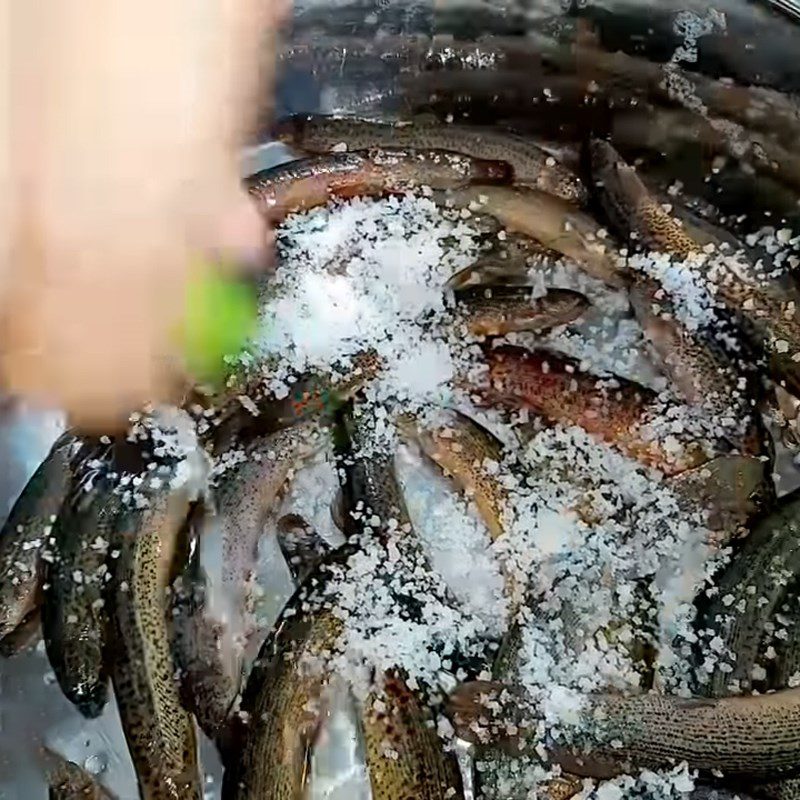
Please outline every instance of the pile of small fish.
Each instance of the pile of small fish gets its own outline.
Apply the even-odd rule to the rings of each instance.
[[[402,125],[317,117],[285,120],[278,135],[306,156],[253,177],[248,188],[265,217],[278,226],[294,214],[356,198],[419,194],[451,214],[495,221],[495,246],[441,287],[451,294],[465,354],[453,389],[476,410],[489,409],[519,421],[518,429],[574,428],[670,485],[688,509],[703,509],[708,548],[720,556],[721,569],[696,598],[695,638],[681,649],[695,666],[720,653],[688,697],[668,694],[652,680],[640,694],[592,693],[583,696],[570,725],[553,732],[517,672],[525,627],[537,610],[536,564],[510,560],[501,568],[508,611],[504,640],[427,642],[455,683],[449,687],[421,682],[386,652],[356,692],[368,774],[374,800],[455,800],[468,796],[453,748],[454,730],[482,763],[527,758],[544,767],[534,794],[491,793],[492,769],[475,774],[484,796],[565,798],[592,791],[594,780],[685,764],[699,775],[694,797],[724,797],[725,787],[773,798],[800,797],[800,621],[796,601],[800,562],[800,496],[775,499],[772,444],[762,413],[776,390],[800,396],[800,293],[726,233],[663,204],[606,140],[586,141],[584,179],[532,139],[504,131],[425,123]],[[278,399],[267,389],[261,369],[239,369],[222,395],[195,389],[182,408],[138,414],[128,438],[62,436],[24,490],[0,535],[0,645],[7,656],[28,645],[41,629],[49,660],[65,696],[89,719],[101,714],[112,687],[143,799],[203,797],[196,726],[217,745],[225,768],[223,800],[300,800],[307,788],[311,753],[326,709],[326,692],[347,675],[347,617],[365,599],[347,592],[367,577],[406,624],[422,623],[429,608],[456,609],[459,602],[433,566],[412,524],[395,470],[395,452],[377,437],[369,385],[390,365],[366,348],[342,375],[298,375],[289,396]],[[576,321],[592,306],[587,295],[561,287],[539,292],[529,278],[544,265],[562,261],[627,294],[672,398],[620,377],[593,375],[582,363],[524,339]],[[477,419],[451,407],[434,416],[416,412],[392,414],[396,436],[417,446],[474,505],[492,540],[501,546],[513,525],[512,495],[524,490],[527,466]],[[344,542],[332,547],[301,517],[281,517],[276,536],[298,587],[271,632],[261,632],[253,616],[255,561],[265,523],[299,465],[331,442],[341,483],[335,517]],[[60,764],[51,777],[51,798],[109,797],[76,765]],[[658,423],[679,408],[694,409],[704,423],[702,437],[690,427],[659,433]],[[653,672],[655,640],[642,635],[626,644],[642,673]],[[575,525],[591,525],[604,500],[587,489],[574,508]],[[200,556],[202,545],[217,550],[223,566],[222,587],[209,580]],[[703,315],[687,313],[690,300],[703,306]]]

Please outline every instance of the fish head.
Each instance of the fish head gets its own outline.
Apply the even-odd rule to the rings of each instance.
[[[636,174],[635,168],[626,162],[615,148],[608,142],[604,140],[593,140],[589,147],[591,175],[596,186],[600,188],[602,196],[607,200],[609,195],[618,198],[618,202],[626,201],[630,203],[646,194],[646,189]]]
[[[299,114],[295,114],[281,119],[274,125],[272,133],[274,139],[288,145],[296,145],[302,142],[305,130],[310,120],[307,115]]]
[[[622,160],[618,152],[608,141],[601,139],[592,139],[588,147],[589,161],[593,175],[597,177],[601,176],[613,171],[622,165]]]
[[[587,297],[579,292],[563,289],[550,289],[545,297],[547,304],[547,314],[551,317],[553,324],[566,324],[577,320],[589,308],[590,303]]]

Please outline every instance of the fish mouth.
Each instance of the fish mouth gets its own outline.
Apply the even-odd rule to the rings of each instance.
[[[73,691],[68,693],[69,698],[86,719],[97,719],[102,714],[108,699],[108,688],[107,683],[104,679],[103,681],[90,686],[83,686]]]

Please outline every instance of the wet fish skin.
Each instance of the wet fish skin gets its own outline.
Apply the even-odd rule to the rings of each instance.
[[[375,448],[369,427],[369,415],[363,407],[357,405],[338,413],[335,433],[339,440],[347,440],[339,454],[339,460],[344,464],[345,480],[342,489],[345,528],[344,533],[349,536],[360,536],[363,532],[363,519],[355,519],[367,515],[378,518],[377,530],[370,530],[370,534],[375,536],[385,545],[391,538],[411,553],[421,553],[421,548],[412,528],[412,524],[401,488],[397,480],[394,465],[394,453],[382,448]]]
[[[332,547],[310,526],[307,521],[295,514],[286,514],[278,522],[278,542],[282,553],[297,585],[301,585],[316,567],[320,560],[330,553]]]
[[[706,408],[720,421],[730,421],[721,426],[734,445],[740,448],[748,439],[748,433],[755,425],[755,409],[752,400],[739,384],[741,370],[736,369],[723,349],[713,340],[718,324],[711,330],[690,331],[679,321],[671,302],[665,295],[658,281],[639,273],[632,273],[629,293],[632,305],[663,370],[688,403]],[[636,246],[672,253],[681,258],[702,252],[702,246],[686,229],[684,225],[665,210],[640,179],[634,168],[627,164],[608,142],[595,139],[589,145],[591,166],[597,194],[612,224]],[[753,420],[746,431],[729,430],[747,419]]]
[[[262,374],[246,377],[238,381],[220,397],[212,398],[210,404],[219,411],[211,429],[204,436],[205,442],[216,456],[223,454],[237,445],[293,426],[311,419],[328,421],[333,413],[385,369],[385,363],[375,351],[367,350],[353,356],[351,369],[343,377],[332,380],[330,376],[310,374],[300,377],[292,386],[290,394],[279,401],[264,391]],[[243,408],[242,397],[255,408],[255,414]],[[203,407],[207,402],[198,404]]]
[[[312,418],[286,429],[255,439],[244,448],[244,460],[236,464],[222,475],[214,492],[219,529],[212,534],[220,539],[222,550],[222,575],[220,588],[211,584],[211,593],[208,598],[212,614],[223,607],[219,604],[229,605],[229,621],[237,630],[245,627],[246,606],[253,577],[258,545],[268,515],[293,472],[303,461],[321,448],[324,440],[318,421]],[[215,592],[222,592],[227,596],[219,599]]]
[[[330,199],[360,196],[380,196],[420,186],[428,186],[434,189],[454,189],[476,183],[509,183],[513,177],[512,168],[503,162],[472,158],[444,151],[383,148],[364,153],[339,153],[315,156],[284,164],[257,174],[248,180],[248,188],[260,211],[274,222],[282,221],[289,213],[306,210],[327,203]]]
[[[397,420],[398,426],[403,433],[417,441],[427,456],[452,477],[474,502],[494,541],[505,533],[504,521],[507,492],[498,475],[493,473],[489,465],[501,464],[504,456],[502,443],[492,434],[476,422],[458,411],[443,412],[441,424],[423,426],[411,417],[402,417]]]
[[[671,475],[705,462],[707,457],[703,450],[689,443],[680,454],[668,452],[656,441],[646,436],[644,432],[654,399],[652,392],[631,382],[616,378],[607,386],[602,379],[581,371],[577,361],[543,351],[529,351],[519,347],[504,346],[484,350],[489,368],[487,385],[473,387],[486,402],[497,403],[511,409],[526,408],[553,422],[580,426],[592,436],[611,445],[630,457]]]
[[[603,779],[645,768],[658,770],[686,760],[690,769],[723,771],[725,775],[768,781],[797,774],[800,745],[800,689],[789,689],[771,694],[708,699],[671,696],[648,693],[629,697],[609,694],[584,695],[577,724],[557,743],[547,744],[548,758],[573,775]],[[460,686],[450,698],[450,713],[460,734],[465,733],[484,747],[502,747],[509,755],[525,753],[536,723],[536,711],[522,689],[498,683],[477,682]],[[510,735],[507,721],[518,722],[518,730]]]
[[[49,800],[115,800],[114,795],[97,782],[89,773],[76,764],[49,750],[46,752],[47,760],[53,764],[48,770],[48,794]]]
[[[31,478],[13,507],[0,534],[0,638],[7,636],[38,606],[42,575],[42,552],[47,549],[53,525],[71,484],[73,460],[81,446],[76,435],[68,431],[58,439],[47,456]]]
[[[473,263],[454,274],[446,281],[445,288],[454,291],[480,285],[487,286],[529,286],[534,284],[541,273],[561,260],[561,254],[546,247],[533,239],[523,235],[505,232],[504,238],[492,241],[490,250],[481,256]],[[471,221],[493,220],[492,217],[473,213]],[[503,230],[498,221],[494,220],[499,232]]]
[[[169,486],[174,472],[168,469],[151,474],[147,480],[160,479],[162,486],[143,487],[149,502],[145,508],[121,508],[116,528],[115,543],[120,552],[110,587],[114,631],[112,681],[125,735],[136,772],[141,800],[200,800],[202,793],[194,725],[191,716],[182,708],[175,676],[176,670],[170,647],[168,624],[168,596],[173,558],[179,537],[188,517],[193,494],[187,485],[177,488]]]
[[[791,390],[800,392],[800,363],[794,359],[800,351],[800,295],[788,294],[784,288],[745,278],[732,268],[725,268],[713,281],[720,302],[737,321],[745,334],[769,359],[771,370]],[[631,167],[624,162],[609,143],[595,139],[590,145],[592,168],[606,212],[615,224],[645,246],[683,258],[703,252],[702,244],[686,227],[664,210],[652,196]]]
[[[761,452],[755,394],[744,370],[737,369],[725,351],[713,338],[717,331],[690,331],[677,320],[672,302],[664,298],[657,281],[637,276],[630,287],[629,294],[631,304],[662,369],[687,403],[704,408],[720,422],[720,434],[744,455],[755,455]]]
[[[569,201],[580,203],[586,201],[587,191],[577,176],[529,138],[500,130],[457,125],[444,125],[437,123],[386,124],[357,118],[342,118],[314,115],[297,115],[279,122],[276,131],[278,138],[290,145],[312,153],[327,153],[344,143],[349,151],[368,150],[377,147],[402,147],[451,151],[478,158],[489,158],[509,163],[513,167],[515,183],[532,187]]]
[[[384,675],[382,691],[371,695],[367,700],[362,715],[367,764],[371,783],[373,800],[395,800],[399,798],[413,798],[421,800],[464,800],[460,774],[454,754],[445,752],[435,727],[429,726],[430,716],[417,697],[408,687],[401,674],[393,672]],[[387,754],[387,746],[394,752]]]
[[[578,319],[590,305],[588,299],[580,293],[564,289],[549,289],[544,297],[535,297],[533,288],[508,286],[477,286],[456,291],[455,296],[460,318],[464,321],[470,333],[475,336],[499,336],[510,332],[529,331],[541,332],[560,325],[565,325]]]
[[[787,689],[773,694],[722,698],[713,700],[647,694],[633,697],[591,696],[581,715],[591,729],[588,734],[579,734],[579,748],[570,752],[551,750],[551,756],[564,767],[577,774],[592,777],[621,774],[632,768],[658,768],[686,760],[690,769],[719,770],[728,776],[736,775],[762,779],[789,777],[798,771],[800,744],[800,689]],[[613,747],[611,741],[622,742],[622,748]]]
[[[184,708],[193,713],[201,730],[220,748],[224,747],[229,718],[240,688],[241,670],[238,660],[227,658],[223,646],[224,629],[222,624],[210,617],[206,610],[207,577],[200,563],[199,537],[204,517],[204,506],[199,502],[189,517],[187,534],[191,537],[187,561],[173,588],[171,618],[172,643],[175,661],[179,671],[180,695]]]
[[[108,579],[107,554],[113,535],[118,503],[110,482],[102,479],[88,492],[78,489],[76,496],[67,499],[54,526],[55,554],[46,566],[45,575],[46,586],[42,610],[42,629],[49,660],[63,693],[86,718],[93,719],[100,715],[108,699],[108,674],[106,644],[109,624],[103,589]]]
[[[621,268],[621,260],[599,225],[576,206],[553,196],[531,189],[498,185],[487,185],[458,189],[440,198],[434,195],[434,200],[445,208],[469,209],[474,212],[492,216],[499,220],[509,232],[522,234],[536,240],[545,247],[573,260],[588,274],[612,286],[622,287],[625,283]]]
[[[325,585],[332,562],[328,562],[310,577],[295,593],[259,653],[242,698],[237,735],[238,743],[230,749],[230,757],[226,763],[222,791],[222,800],[301,800],[306,785],[310,763],[310,750],[316,737],[322,710],[321,703],[324,689],[331,677],[326,658],[335,650],[343,629],[342,621],[324,606],[326,597]],[[351,551],[344,549],[334,557],[343,561]]]
[[[774,505],[774,485],[771,480],[769,463],[752,456],[728,455],[715,458],[704,464],[676,475],[669,480],[670,487],[677,495],[682,506],[690,510],[699,506],[707,510],[709,527],[713,534],[713,546],[724,547],[732,540],[749,534],[749,524],[758,515]]]
[[[701,603],[695,625],[697,630],[712,630],[735,656],[732,672],[722,671],[720,662],[710,676],[709,683],[697,689],[714,698],[729,694],[728,686],[735,680],[743,690],[751,684],[753,667],[762,649],[766,625],[787,594],[787,576],[800,575],[800,494],[794,493],[783,500],[772,513],[757,524],[727,568],[715,581],[716,593],[709,601]]]
[[[593,139],[589,145],[592,174],[604,209],[609,218],[618,229],[625,232],[636,243],[653,250],[672,253],[684,259],[692,253],[700,252],[701,248],[687,233],[681,223],[667,212],[650,193],[636,173],[635,169],[623,161],[612,145],[603,140]]]

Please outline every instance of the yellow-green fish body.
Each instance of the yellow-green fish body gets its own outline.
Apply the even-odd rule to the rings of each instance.
[[[501,480],[499,469],[504,457],[502,443],[487,430],[465,415],[455,411],[448,411],[442,418],[441,424],[431,425],[421,425],[411,417],[402,417],[397,420],[401,429],[417,441],[427,456],[433,460],[443,471],[452,477],[476,506],[493,539],[499,538],[505,532],[505,517],[508,492]]]
[[[168,624],[168,595],[178,538],[185,525],[193,495],[188,486],[172,487],[173,470],[163,470],[148,474],[142,488],[146,503],[145,507],[121,509],[116,528],[115,545],[120,551],[112,584],[113,620],[114,629],[112,681],[123,728],[138,779],[140,795],[143,800],[200,800],[202,792],[194,723],[189,713],[182,708],[170,644]]]
[[[373,800],[463,800],[460,772],[454,753],[446,751],[428,712],[417,695],[412,691],[398,672],[384,674],[382,690],[373,694],[367,699],[362,715],[367,765],[371,783]]]
[[[577,176],[529,138],[502,131],[458,125],[426,124],[417,121],[410,124],[389,124],[354,118],[298,115],[279,122],[277,133],[280,139],[307,152],[326,153],[343,146],[350,151],[367,150],[378,147],[406,147],[416,149],[433,149],[462,153],[469,156],[506,162],[513,166],[515,183],[527,185],[569,201],[582,203],[586,198],[586,190]]]
[[[342,621],[324,606],[324,588],[314,592],[310,581],[300,588],[263,646],[251,674],[241,702],[239,744],[231,752],[226,768],[222,794],[224,800],[303,800],[309,774],[311,750],[323,715],[323,693],[331,678],[329,660],[338,645],[343,629]],[[320,572],[320,583],[325,582]]]
[[[52,529],[71,484],[73,460],[82,445],[74,434],[68,432],[58,439],[43,462],[31,478],[16,502],[0,534],[0,639],[12,632],[38,605],[42,574],[42,554],[50,549]]]
[[[102,712],[108,697],[108,676],[106,647],[108,619],[104,589],[108,579],[107,558],[114,531],[119,498],[114,495],[112,483],[101,478],[93,488],[87,491],[78,488],[75,496],[67,500],[54,527],[55,552],[46,569],[46,586],[42,611],[43,632],[49,660],[64,694],[87,718],[95,718]]]

